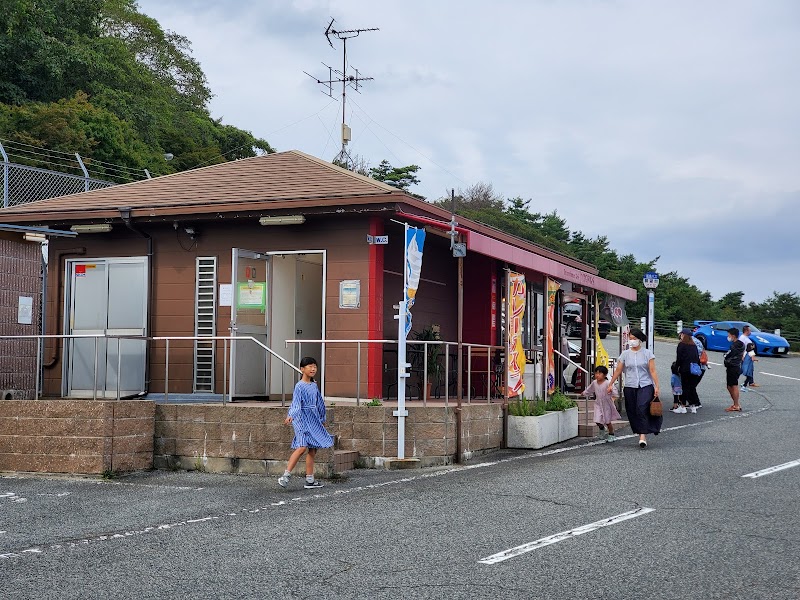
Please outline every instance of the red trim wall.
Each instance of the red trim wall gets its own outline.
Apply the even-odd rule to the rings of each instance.
[[[371,245],[369,249],[369,288],[368,321],[369,339],[383,339],[384,331],[384,245]],[[368,351],[368,384],[367,393],[370,398],[383,396],[382,385],[383,372],[382,365],[383,348],[381,344],[370,344]],[[384,220],[377,217],[371,217],[369,227],[369,234],[375,236],[384,235]]]

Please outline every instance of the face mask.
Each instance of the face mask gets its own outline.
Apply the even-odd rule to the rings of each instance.
[[[629,340],[628,345],[632,348],[637,348],[641,345],[641,341],[638,339],[634,338],[634,339]]]
[[[728,338],[728,341],[732,343],[733,342],[735,341],[735,338],[731,337],[730,335]]]

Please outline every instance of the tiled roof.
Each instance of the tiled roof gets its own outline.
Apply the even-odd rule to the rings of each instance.
[[[382,197],[392,194],[405,198],[404,192],[386,184],[341,168],[301,152],[294,150],[239,160],[122,185],[39,201],[0,210],[0,221],[11,222],[46,221],[50,218],[77,220],[89,217],[118,216],[120,207],[129,207],[137,211],[149,209],[161,213],[185,214],[187,210],[199,212],[232,212],[242,210],[244,205],[253,210],[269,208],[269,203],[292,200]]]

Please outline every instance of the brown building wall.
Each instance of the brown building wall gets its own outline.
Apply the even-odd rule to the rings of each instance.
[[[42,290],[41,270],[42,266],[42,249],[40,243],[24,241],[21,234],[0,232],[0,335],[35,335],[40,334]],[[36,352],[37,345],[35,340],[0,340],[0,393],[11,390],[15,398],[33,398],[35,391]],[[33,298],[32,321],[30,325],[18,323],[19,300],[21,296]]]
[[[368,339],[369,277],[369,247],[366,242],[369,224],[368,218],[332,217],[308,218],[304,225],[262,227],[255,218],[238,221],[181,223],[177,231],[171,223],[136,225],[153,237],[153,288],[151,294],[151,336],[190,336],[194,334],[196,257],[216,256],[218,263],[218,284],[231,282],[231,248],[236,247],[256,251],[327,250],[326,323],[327,337],[333,339]],[[48,333],[63,333],[63,315],[57,316],[63,309],[65,260],[71,258],[91,258],[147,256],[146,239],[116,224],[111,234],[83,234],[76,240],[56,240],[53,246],[54,259],[48,274]],[[356,347],[329,347],[326,356],[326,394],[335,396],[355,394],[356,370]],[[170,364],[169,383],[171,393],[192,393],[194,361],[192,341],[171,341],[170,346]],[[46,393],[57,395],[61,390],[62,351],[60,344],[50,343],[46,353]],[[151,349],[149,392],[160,393],[164,391],[165,342],[156,342]],[[357,309],[339,309],[339,282],[344,279],[361,279],[361,307]],[[229,335],[231,308],[217,306],[217,336]],[[223,343],[219,341],[216,356],[216,392],[221,393],[223,386]],[[366,391],[367,352],[362,352],[362,390]],[[184,233],[182,227],[189,224],[198,231],[196,244]]]

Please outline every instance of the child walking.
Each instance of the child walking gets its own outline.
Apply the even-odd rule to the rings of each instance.
[[[594,420],[600,430],[600,437],[610,443],[616,441],[612,421],[622,419],[613,400],[618,397],[618,392],[615,386],[610,393],[608,390],[608,384],[607,380],[608,370],[605,366],[599,365],[594,370],[594,380],[581,394],[588,397],[594,395],[595,399],[594,410]],[[605,428],[609,429],[606,434]]]
[[[314,460],[318,448],[327,448],[333,446],[333,439],[324,426],[326,419],[326,408],[320,391],[313,379],[318,369],[316,360],[311,357],[305,357],[300,361],[301,380],[295,385],[292,401],[284,423],[293,425],[295,434],[291,446],[293,450],[283,475],[278,478],[279,485],[286,488],[289,483],[292,471],[303,454],[307,452],[306,459],[306,478],[304,488],[309,489],[323,488],[323,484],[314,478]]]
[[[673,362],[671,366],[671,386],[674,400],[671,412],[678,414],[684,414],[688,412],[685,404],[682,400],[683,391],[682,388],[682,383],[677,362]]]
[[[747,391],[747,387],[754,386],[758,387],[754,383],[754,362],[758,361],[755,351],[755,346],[751,341],[746,347],[742,362],[741,370],[742,374],[745,378],[741,388],[743,391]]]

